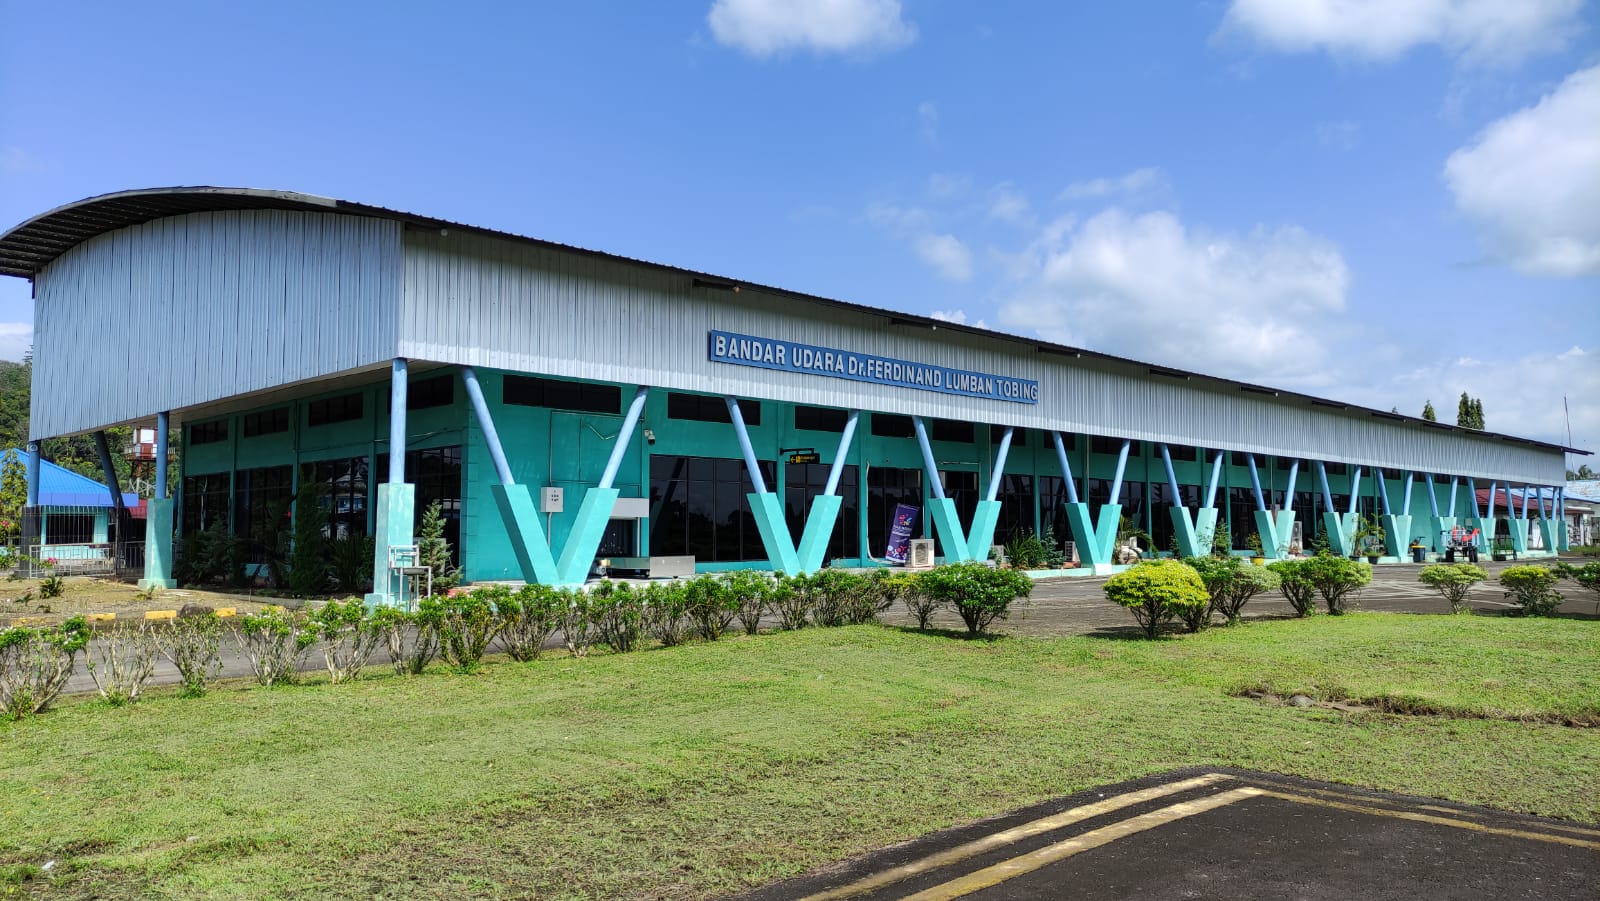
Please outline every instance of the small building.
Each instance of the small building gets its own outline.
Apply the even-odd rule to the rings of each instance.
[[[1600,480],[1575,480],[1566,482],[1563,492],[1566,527],[1569,543],[1579,545],[1600,544]]]
[[[391,578],[425,508],[438,504],[467,579],[581,584],[598,558],[634,568],[814,570],[828,563],[869,567],[900,556],[899,538],[927,538],[943,560],[981,559],[1008,537],[1045,531],[1073,543],[1087,570],[1107,572],[1123,524],[1150,533],[1156,552],[1204,553],[1214,544],[1273,558],[1318,543],[1353,554],[1363,525],[1381,522],[1385,557],[1399,560],[1412,540],[1433,546],[1456,525],[1484,524],[1479,485],[1551,488],[1558,508],[1567,448],[1256,384],[358,203],[290,192],[230,188],[164,188],[104,194],[44,212],[0,236],[0,274],[29,279],[35,291],[35,377],[30,440],[121,426],[182,430],[180,498],[164,497],[166,448],[157,448],[146,581],[170,583],[171,536],[221,523],[247,544],[280,526],[284,502],[311,480],[337,533],[375,536],[374,603],[389,603]],[[116,356],[84,348],[141,347],[149,365],[130,379]]]
[[[116,505],[107,485],[41,458],[39,462],[39,501],[24,515],[37,520],[27,531],[32,537],[22,549],[24,554],[39,560],[53,559],[59,562],[63,571],[91,571],[114,566],[112,521],[116,515]],[[141,499],[135,493],[122,493],[122,507],[126,514],[124,529],[129,528],[128,521],[142,518],[144,511]],[[26,456],[18,448],[0,449],[0,463],[26,463]]]

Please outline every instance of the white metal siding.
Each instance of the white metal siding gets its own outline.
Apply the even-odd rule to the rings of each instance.
[[[185,214],[122,229],[89,240],[49,264],[36,279],[34,383],[30,435],[37,438],[68,434],[381,362],[394,356],[399,306],[400,223],[383,219],[298,212],[244,211]]]
[[[409,230],[404,234],[404,310],[400,325],[400,355],[435,361],[801,403],[1081,432],[1397,468],[1552,484],[1564,479],[1563,454],[1495,439],[1466,435],[1217,386],[1149,375],[1143,367],[1038,353],[1018,341],[889,324],[888,317],[758,293],[692,288],[690,277],[556,249],[467,234]],[[707,331],[714,329],[866,353],[923,363],[1039,381],[1042,401],[1035,405],[963,397],[708,361]]]

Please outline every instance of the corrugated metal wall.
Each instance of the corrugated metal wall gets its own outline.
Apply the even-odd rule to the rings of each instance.
[[[382,362],[393,357],[397,334],[401,257],[398,222],[381,219],[293,212],[247,211],[193,214],[162,219],[99,236],[68,252],[43,270],[36,280],[34,381],[31,437],[62,435]]]
[[[1082,432],[1362,464],[1552,484],[1564,479],[1564,459],[1560,453],[1287,400],[1149,374],[1141,367],[1043,354],[1012,341],[891,324],[887,317],[755,293],[693,288],[689,277],[554,249],[469,234],[408,230],[404,236],[404,308],[400,328],[400,355],[428,360],[811,404]],[[984,400],[708,361],[707,331],[715,329],[1039,381],[1042,393],[1038,406]]]

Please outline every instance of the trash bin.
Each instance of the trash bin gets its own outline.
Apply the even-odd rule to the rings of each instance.
[[[1412,558],[1414,563],[1425,563],[1426,548],[1419,546],[1411,547]]]

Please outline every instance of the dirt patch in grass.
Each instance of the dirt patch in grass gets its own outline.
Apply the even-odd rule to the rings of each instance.
[[[1600,728],[1600,711],[1572,715],[1546,712],[1523,713],[1489,710],[1467,710],[1434,704],[1417,698],[1394,696],[1350,697],[1324,690],[1280,693],[1267,686],[1250,686],[1230,692],[1230,696],[1255,700],[1270,706],[1319,708],[1354,714],[1370,713],[1406,716],[1493,720],[1511,722],[1538,723],[1578,728]]]
[[[296,605],[300,602],[263,596],[192,588],[164,590],[151,595],[141,592],[133,583],[85,576],[71,576],[64,579],[65,586],[61,597],[42,598],[41,579],[0,579],[0,627],[53,625],[73,616],[95,614],[115,614],[117,619],[141,619],[147,610],[178,610],[187,604],[215,607],[234,607],[241,613],[257,612],[271,604]]]

